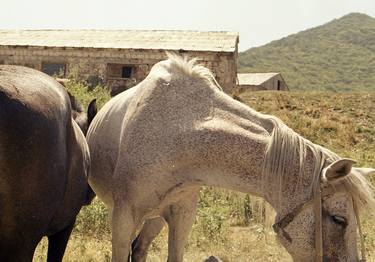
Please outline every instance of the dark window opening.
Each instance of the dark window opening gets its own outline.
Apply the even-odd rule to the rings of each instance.
[[[133,77],[136,69],[136,67],[132,65],[120,64],[108,64],[107,67],[107,77],[110,79],[119,79],[117,78],[125,79],[129,79]]]
[[[279,79],[277,82],[277,90],[281,90],[281,82]]]
[[[42,63],[42,72],[43,72],[51,76],[65,77],[66,69],[66,65],[62,63]]]
[[[123,66],[122,69],[122,78],[130,78],[132,74],[132,67],[130,66]]]

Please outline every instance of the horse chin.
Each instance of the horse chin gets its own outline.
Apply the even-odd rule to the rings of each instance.
[[[310,253],[308,254],[299,252],[295,252],[295,250],[291,250],[287,249],[288,253],[290,254],[293,259],[293,261],[304,262],[313,262],[314,260],[314,256]]]
[[[311,252],[304,252],[300,248],[296,248],[292,247],[288,241],[282,237],[277,236],[279,241],[288,252],[291,256],[293,259],[293,261],[304,262],[314,262],[315,260],[315,255],[314,250],[311,250]],[[327,262],[335,261],[336,262],[361,262],[363,261],[358,258],[358,254],[356,249],[355,249],[348,255],[347,255],[340,253],[336,253],[324,256],[322,261]]]
[[[299,246],[298,247],[293,245],[293,242],[291,242],[285,237],[281,234],[277,234],[277,238],[279,242],[287,251],[291,256],[293,259],[293,261],[304,262],[313,262],[314,260],[314,250],[309,248],[306,249]]]

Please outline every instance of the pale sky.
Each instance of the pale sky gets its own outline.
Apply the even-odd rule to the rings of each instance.
[[[188,1],[170,0],[69,0],[0,0],[0,29],[136,29],[159,30],[188,30],[235,31],[240,33],[240,52],[252,47],[259,46],[297,32],[320,25],[331,20],[352,12],[360,12],[375,17],[375,0],[239,0],[231,0],[227,1],[217,0],[192,0]]]

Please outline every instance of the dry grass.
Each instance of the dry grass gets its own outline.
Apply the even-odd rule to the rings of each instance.
[[[186,261],[201,261],[213,254],[221,258],[224,262],[235,261],[239,262],[254,261],[292,261],[287,253],[276,241],[272,234],[264,234],[261,225],[256,225],[249,227],[230,227],[228,242],[217,245],[213,245],[197,246],[196,243],[189,243],[184,259]],[[81,235],[74,234],[70,241],[66,252],[64,262],[95,261],[111,261],[111,244],[109,239],[97,239],[93,236],[89,237],[85,237]],[[154,262],[163,262],[167,260],[167,231],[165,228],[155,241],[151,248],[147,261]],[[41,262],[46,260],[47,242],[44,238],[37,250],[34,258],[34,262]]]
[[[190,241],[184,257],[184,261],[200,262],[211,255],[215,255],[221,258],[225,262],[263,262],[267,261],[271,262],[282,261],[286,262],[292,261],[290,257],[283,247],[278,243],[272,233],[264,233],[264,228],[260,225],[255,225],[248,227],[230,227],[228,241],[221,244],[198,246]],[[98,261],[111,261],[111,245],[109,237],[98,239],[93,236],[83,236],[79,234],[73,234],[70,240],[64,259],[65,262]],[[165,228],[152,245],[147,261],[154,262],[163,262],[167,260],[167,232]],[[375,261],[375,224],[367,219],[364,224],[364,229],[366,238],[367,250],[369,253],[368,261]],[[47,242],[44,238],[35,253],[33,262],[39,262],[46,261]],[[199,232],[192,232],[193,235]]]
[[[303,136],[309,139],[315,143],[320,144],[344,156],[356,159],[360,165],[364,165],[375,166],[375,92],[349,93],[307,92],[255,92],[242,94],[240,98],[253,108],[262,112],[275,115],[282,119],[285,123]]]

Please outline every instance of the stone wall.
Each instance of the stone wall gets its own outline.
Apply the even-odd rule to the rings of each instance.
[[[115,92],[121,91],[135,85],[146,77],[153,65],[159,61],[166,58],[165,50],[154,50],[150,49],[146,50],[124,49],[98,48],[88,48],[34,47],[12,46],[0,46],[0,63],[7,64],[21,65],[31,67],[40,70],[52,64],[56,65],[61,64],[65,65],[65,70],[60,77],[65,77],[73,75],[82,79],[87,79],[95,77],[99,77]],[[190,57],[198,57],[202,59],[203,64],[212,70],[219,83],[226,92],[231,92],[236,84],[236,76],[237,70],[236,65],[237,53],[199,52],[184,52]],[[131,67],[131,77],[123,78],[121,74],[128,74],[129,69],[124,67]]]
[[[240,94],[244,92],[251,91],[257,91],[266,90],[266,88],[260,85],[238,85],[237,88],[236,93]]]

